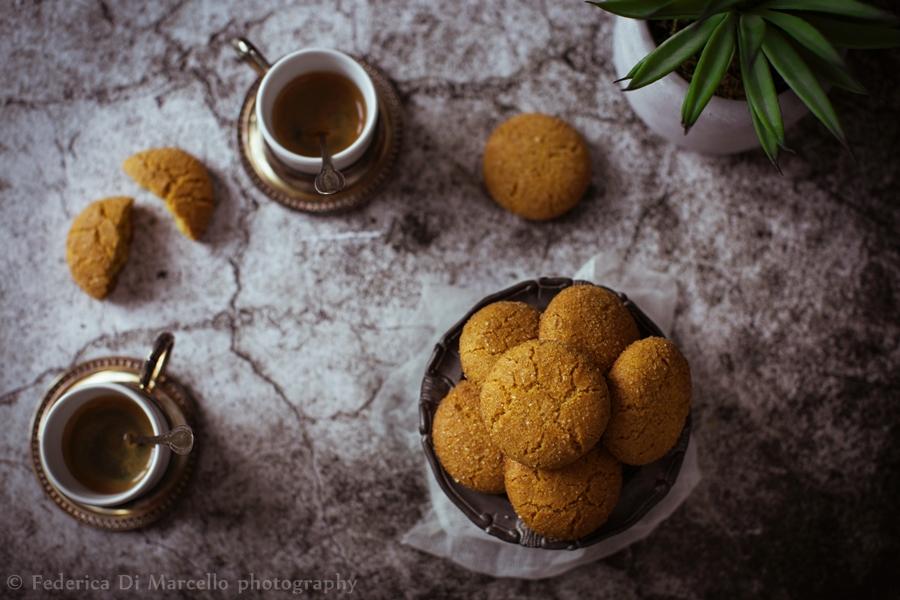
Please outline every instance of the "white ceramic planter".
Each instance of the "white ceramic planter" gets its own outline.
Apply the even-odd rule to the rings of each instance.
[[[741,152],[759,146],[746,101],[732,100],[713,96],[688,134],[684,134],[681,122],[681,106],[688,89],[688,83],[676,73],[671,74],[643,88],[624,93],[634,110],[650,129],[672,143],[691,151],[707,154],[729,154]],[[614,32],[614,67],[618,76],[623,76],[638,62],[656,47],[645,21],[616,17]],[[786,91],[778,96],[786,129],[806,114],[807,108],[792,91]]]

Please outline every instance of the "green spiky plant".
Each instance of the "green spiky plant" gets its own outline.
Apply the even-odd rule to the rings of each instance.
[[[638,89],[659,80],[699,54],[681,110],[681,120],[687,134],[715,93],[736,55],[739,65],[740,77],[753,125],[763,150],[776,167],[779,150],[785,148],[784,129],[772,68],[837,139],[847,148],[846,136],[824,88],[831,86],[862,94],[866,91],[850,72],[843,57],[842,49],[874,49],[900,46],[900,30],[897,18],[891,13],[855,0],[607,0],[589,3],[620,16],[645,20],[668,20],[685,25],[635,65],[620,81],[628,80],[626,91]]]

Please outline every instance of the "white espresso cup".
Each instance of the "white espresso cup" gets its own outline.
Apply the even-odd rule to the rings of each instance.
[[[275,100],[286,85],[301,75],[316,72],[336,73],[349,79],[361,92],[365,106],[366,114],[362,132],[351,145],[332,156],[333,166],[340,171],[359,161],[374,139],[379,107],[374,84],[365,69],[354,59],[340,51],[324,48],[309,48],[296,51],[287,55],[270,65],[258,50],[244,38],[234,40],[234,45],[241,57],[246,59],[263,76],[257,91],[255,113],[258,126],[268,148],[279,161],[288,167],[307,174],[317,174],[322,168],[322,158],[301,155],[290,151],[280,144],[273,133],[272,114]]]
[[[100,493],[87,487],[69,470],[64,457],[64,433],[67,425],[80,408],[90,401],[102,397],[115,397],[124,402],[133,402],[149,420],[154,437],[169,432],[169,424],[151,394],[157,379],[163,372],[174,341],[171,334],[163,333],[158,339],[143,369],[139,381],[135,384],[107,382],[85,383],[74,387],[55,402],[43,417],[38,429],[39,451],[41,464],[48,479],[61,493],[77,503],[105,507],[117,506],[142,496],[156,485],[165,473],[171,457],[171,450],[164,444],[153,445],[145,472],[128,489],[117,493]]]

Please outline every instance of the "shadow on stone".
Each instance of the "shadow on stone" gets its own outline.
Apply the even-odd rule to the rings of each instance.
[[[171,266],[174,260],[168,241],[172,235],[178,235],[174,223],[170,220],[161,218],[157,212],[152,211],[141,203],[136,201],[132,214],[133,226],[133,234],[128,260],[119,275],[117,286],[109,298],[112,302],[125,306],[144,304],[163,297],[168,287],[172,285]],[[153,198],[155,202],[162,202]]]

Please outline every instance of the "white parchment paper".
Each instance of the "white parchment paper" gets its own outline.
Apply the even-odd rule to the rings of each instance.
[[[556,576],[576,567],[608,556],[647,536],[682,504],[701,479],[693,437],[687,450],[679,477],[665,498],[646,514],[644,518],[628,530],[587,548],[573,551],[560,550],[552,551],[522,547],[502,541],[487,534],[474,525],[441,491],[423,458],[424,475],[427,479],[431,505],[418,523],[402,537],[402,543],[434,555],[448,559],[470,570],[498,577],[538,579]],[[441,286],[424,288],[419,308],[412,324],[432,333],[416,358],[401,366],[387,379],[374,403],[385,417],[384,425],[393,433],[405,438],[420,453],[417,429],[417,402],[421,380],[433,342],[485,295],[496,290]],[[636,264],[622,265],[604,255],[596,255],[571,277],[605,285],[625,293],[666,333],[671,325],[677,298],[677,286],[671,277]]]

